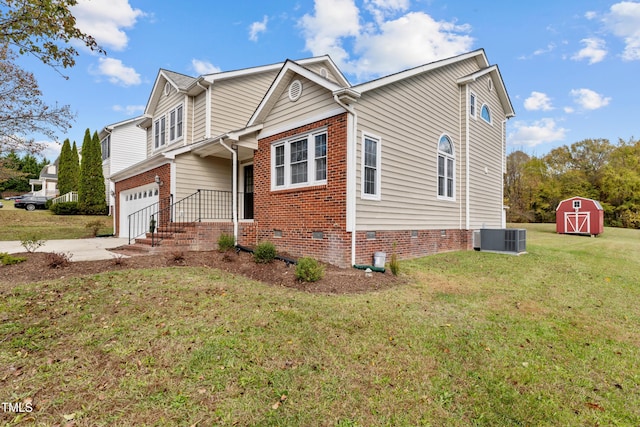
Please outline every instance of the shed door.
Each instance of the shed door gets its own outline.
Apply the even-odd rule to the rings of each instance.
[[[590,234],[590,212],[565,212],[565,233]]]

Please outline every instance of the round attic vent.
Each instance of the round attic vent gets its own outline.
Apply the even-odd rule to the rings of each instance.
[[[328,77],[328,73],[327,69],[323,67],[323,68],[320,69],[320,74],[323,78],[327,78]]]
[[[295,101],[299,99],[302,93],[303,88],[302,84],[299,80],[295,80],[290,84],[289,89],[289,93],[288,93],[290,101]]]
[[[488,81],[488,87],[489,91],[492,91],[493,89],[493,82],[491,78],[489,78]]]
[[[171,90],[171,84],[168,82],[166,82],[164,88],[164,94],[168,96],[170,94]]]

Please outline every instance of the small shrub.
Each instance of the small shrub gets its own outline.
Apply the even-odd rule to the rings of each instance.
[[[315,282],[323,278],[324,274],[324,268],[318,261],[313,258],[308,257],[304,257],[299,259],[295,270],[295,277],[299,280],[306,282]]]
[[[50,268],[59,268],[67,266],[71,260],[72,255],[68,253],[61,253],[53,252],[47,254],[47,263]]]
[[[55,214],[58,215],[78,215],[79,211],[78,202],[58,202],[60,203],[52,204],[49,209]]]
[[[272,262],[275,258],[277,254],[276,248],[275,248],[274,244],[268,241],[264,241],[257,245],[254,251],[253,258],[256,263],[268,263]]]
[[[2,252],[4,253],[0,253],[0,264],[3,265],[10,265],[17,264],[21,262],[26,261],[26,258],[22,257],[15,257],[7,253]]]
[[[93,237],[97,237],[98,235],[99,230],[104,227],[104,224],[102,220],[95,220],[88,222],[85,226],[86,228],[90,230],[93,236]]]
[[[21,244],[27,252],[32,253],[45,244],[45,240],[40,239],[38,235],[33,234],[31,235],[25,236],[20,239]]]
[[[117,254],[119,255],[115,255],[112,260],[114,266],[122,266],[126,265],[126,259],[123,255]]]
[[[234,248],[235,244],[235,239],[233,235],[223,233],[219,236],[218,241],[218,250],[221,252],[225,252]]]
[[[399,274],[400,266],[399,262],[397,258],[396,249],[396,244],[394,241],[393,246],[393,251],[390,259],[389,266],[390,269],[393,275],[397,276]]]
[[[185,262],[185,257],[184,252],[180,251],[175,251],[170,254],[169,262],[170,261],[171,261],[175,264],[184,264]]]

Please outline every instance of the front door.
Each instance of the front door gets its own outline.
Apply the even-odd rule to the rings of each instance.
[[[248,165],[244,167],[244,200],[243,207],[244,205],[243,219],[254,219],[254,207],[253,198],[254,186],[253,169],[253,165]]]

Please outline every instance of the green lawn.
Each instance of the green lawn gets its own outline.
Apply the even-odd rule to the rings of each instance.
[[[0,209],[0,241],[20,240],[34,236],[44,240],[85,238],[94,236],[92,230],[86,225],[95,221],[101,221],[103,225],[98,230],[98,234],[113,234],[113,218],[108,216],[62,215],[54,215],[50,210],[38,210],[30,212],[23,209],[14,208],[14,202],[2,200],[4,207]]]
[[[175,267],[150,271],[110,272],[82,279],[61,280],[18,286],[0,285],[0,396],[4,402],[31,402],[34,412],[21,414],[0,413],[0,420],[8,425],[62,425],[70,421],[79,426],[137,425],[412,426],[525,426],[640,425],[640,231],[607,228],[600,238],[555,235],[552,225],[528,225],[527,254],[516,256],[471,251],[443,254],[400,263],[410,283],[387,291],[353,295],[316,295],[257,283],[213,269]]]

